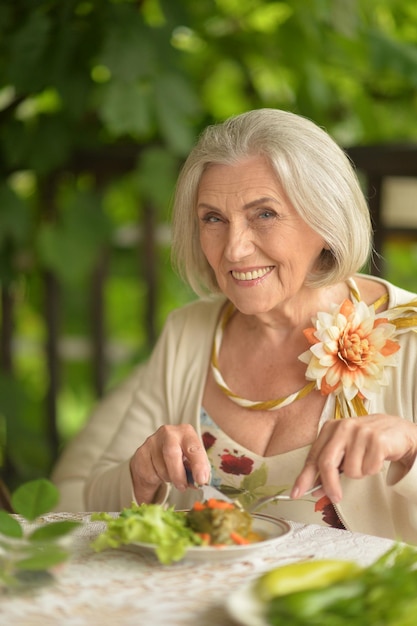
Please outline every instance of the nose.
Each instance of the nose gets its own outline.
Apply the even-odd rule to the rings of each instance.
[[[254,252],[255,246],[253,239],[253,234],[248,226],[245,226],[241,224],[233,224],[229,224],[227,241],[225,248],[225,255],[230,261],[235,262],[240,260],[249,256]]]

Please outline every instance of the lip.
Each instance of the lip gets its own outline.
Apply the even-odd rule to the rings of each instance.
[[[230,273],[234,281],[244,284],[252,284],[256,283],[260,281],[270,274],[273,270],[275,266],[266,266],[260,267],[260,266],[249,268],[242,268],[230,270]]]

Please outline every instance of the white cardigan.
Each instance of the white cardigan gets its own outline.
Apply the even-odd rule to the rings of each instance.
[[[148,364],[141,371],[136,381],[132,378],[133,393],[130,387],[120,405],[127,405],[129,395],[130,403],[122,419],[118,410],[111,414],[107,411],[101,415],[102,422],[117,420],[110,443],[107,430],[106,441],[101,442],[99,429],[96,429],[95,447],[108,445],[86,480],[84,508],[89,511],[98,510],[117,511],[131,504],[134,498],[129,466],[131,457],[144,440],[164,424],[191,423],[199,434],[199,416],[215,327],[224,298],[211,300],[199,300],[173,312],[169,316]],[[417,543],[417,461],[406,476],[400,478],[401,464],[388,462],[384,471],[375,476],[354,480],[343,477],[343,500],[336,508],[348,529]],[[369,406],[369,413],[384,413],[401,416],[412,421],[417,421],[417,387],[415,383],[417,359],[417,333],[408,332],[398,337],[401,347],[398,366],[389,369],[390,383]],[[196,496],[192,490],[182,493],[167,485],[160,489],[157,501],[167,501],[179,508],[188,508]],[[368,277],[381,282],[387,287],[389,295],[389,308],[415,299],[416,295],[396,287],[380,279]],[[65,476],[65,469],[61,465],[60,474]]]

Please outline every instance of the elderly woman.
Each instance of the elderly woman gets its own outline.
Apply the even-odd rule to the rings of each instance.
[[[211,482],[246,501],[290,487],[294,501],[269,505],[268,513],[297,521],[326,524],[372,534],[417,541],[417,391],[415,381],[417,351],[415,308],[417,297],[375,277],[358,274],[368,260],[371,247],[371,227],[368,209],[350,162],[334,141],[311,121],[281,110],[261,109],[239,115],[206,130],[190,154],[179,178],[173,210],[173,253],[178,269],[201,299],[171,313],[114,438],[89,475],[85,492],[86,510],[117,510],[132,503],[166,502],[187,509],[197,497],[196,490],[188,487],[184,463],[189,465],[196,483]],[[318,480],[323,484],[316,500],[302,495]]]

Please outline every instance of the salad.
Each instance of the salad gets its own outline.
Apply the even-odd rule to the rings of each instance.
[[[107,528],[92,543],[92,548],[96,551],[137,543],[147,543],[155,546],[156,555],[161,563],[168,564],[182,559],[189,547],[206,546],[221,547],[227,545],[241,545],[263,540],[261,536],[252,531],[252,515],[237,508],[234,504],[219,500],[211,499],[204,502],[196,502],[190,511],[177,511],[172,507],[166,508],[158,504],[132,504],[130,508],[124,508],[117,518],[107,513],[94,513],[90,519],[106,522]]]
[[[252,517],[249,513],[238,508],[233,504],[228,502],[212,499],[202,502],[196,502],[193,507],[187,514],[187,523],[201,538],[204,544],[218,547],[228,545],[242,545],[261,540],[261,537],[252,531]]]

